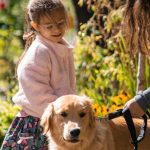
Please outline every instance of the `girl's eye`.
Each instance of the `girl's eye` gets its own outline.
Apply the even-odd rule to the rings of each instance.
[[[84,112],[82,112],[78,115],[82,118],[87,114]]]
[[[53,25],[49,25],[45,27],[47,28],[45,29],[49,29],[48,30],[53,28]]]
[[[61,112],[60,116],[61,115],[63,117],[67,117],[69,115],[65,112]]]
[[[61,21],[63,22],[59,22],[58,25],[60,27],[65,25],[65,21]]]

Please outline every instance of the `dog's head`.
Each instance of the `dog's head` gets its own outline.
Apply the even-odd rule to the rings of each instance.
[[[44,133],[51,136],[56,143],[66,143],[70,144],[74,143],[79,143],[85,139],[86,138],[88,139],[91,133],[90,131],[94,129],[95,124],[95,120],[94,113],[92,109],[92,102],[89,98],[84,96],[71,95],[67,95],[59,98],[48,106],[43,115],[41,119],[41,125],[42,125],[44,129]]]

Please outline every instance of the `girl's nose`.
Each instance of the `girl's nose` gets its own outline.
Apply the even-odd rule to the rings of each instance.
[[[56,31],[60,32],[61,30],[61,28],[57,25],[55,25],[53,29],[53,31],[55,31],[56,33]]]

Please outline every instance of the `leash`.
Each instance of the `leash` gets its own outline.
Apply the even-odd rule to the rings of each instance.
[[[123,116],[125,120],[127,125],[130,132],[131,138],[132,138],[132,142],[131,143],[133,144],[134,148],[134,150],[138,150],[138,143],[142,140],[144,139],[146,128],[147,130],[147,116],[145,115],[142,116],[143,120],[143,124],[142,124],[139,136],[137,138],[136,131],[132,117],[130,112],[129,109],[127,109],[123,111],[123,109],[118,109],[120,110],[116,110],[115,112],[108,114],[108,120],[110,120],[116,118],[120,116]],[[150,118],[150,115],[148,111],[146,113]]]
[[[143,124],[142,124],[139,136],[137,138],[136,131],[132,117],[130,112],[128,108],[127,110],[124,111],[123,115],[128,126],[128,130],[129,129],[132,140],[132,143],[134,147],[134,150],[138,150],[138,144],[143,138],[144,140],[145,133],[147,126],[147,116],[145,115],[142,116],[143,120]]]

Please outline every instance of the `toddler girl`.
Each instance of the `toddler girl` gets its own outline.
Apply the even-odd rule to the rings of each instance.
[[[72,47],[63,37],[65,33],[67,25],[67,16],[65,8],[60,0],[30,0],[27,9],[27,28],[24,37],[26,41],[25,51],[20,59],[17,69],[17,73],[19,85],[19,90],[13,98],[13,102],[18,105],[21,106],[22,110],[16,117],[12,123],[6,135],[2,146],[2,150],[14,149],[15,150],[33,150],[31,149],[39,150],[43,150],[47,149],[47,142],[46,138],[42,133],[42,129],[39,122],[44,110],[48,104],[54,101],[59,97],[63,95],[75,93],[75,77],[73,59]]]

